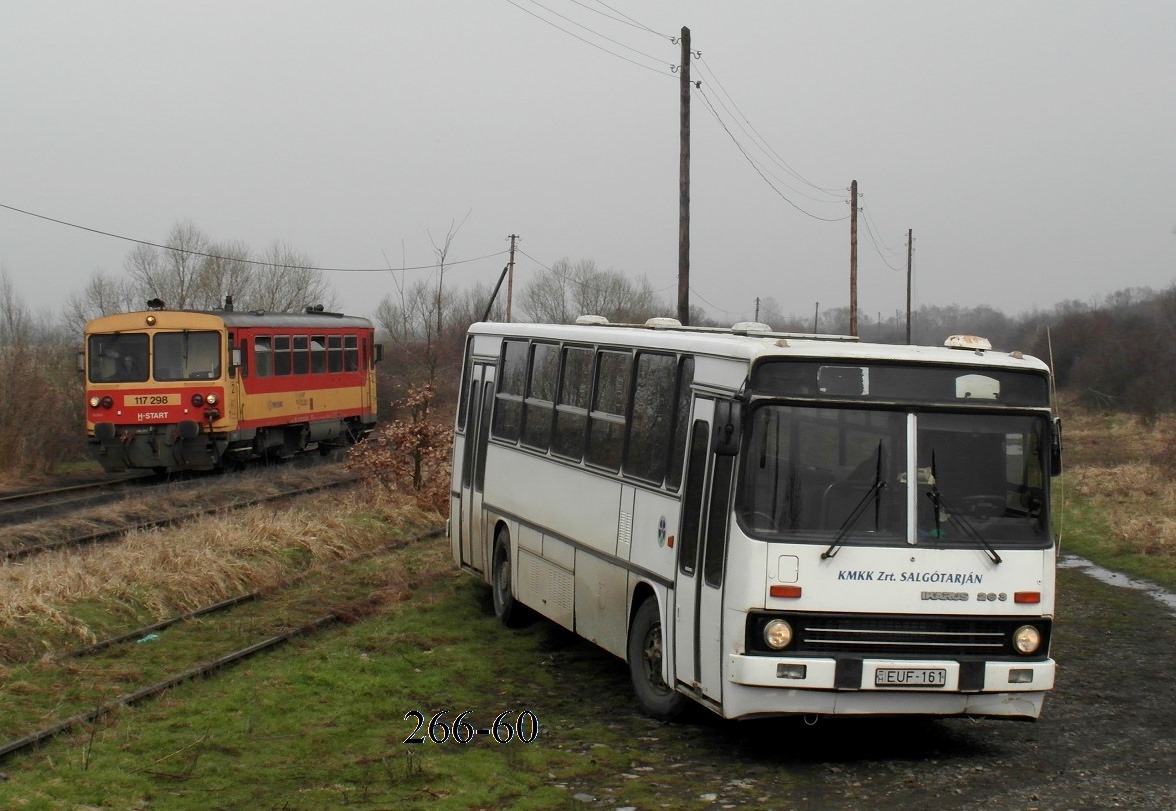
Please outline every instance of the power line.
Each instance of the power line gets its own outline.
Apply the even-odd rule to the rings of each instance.
[[[835,196],[841,201],[843,189],[820,187],[808,180],[787,163],[767,142],[751,123],[709,65],[700,55],[699,60],[700,67],[709,74],[718,88],[727,98],[738,113],[738,117],[728,111],[747,135],[755,141],[766,154],[770,152],[769,157],[774,157],[774,162],[799,181],[818,191]],[[749,126],[751,133],[739,123],[739,118]],[[719,103],[727,110],[720,97]]]
[[[652,29],[620,11],[610,6],[602,0],[597,0],[598,4],[624,18],[624,20],[613,18],[620,22],[625,22],[638,28],[654,34],[657,36],[672,40],[674,39],[672,35],[663,34]],[[571,0],[578,5],[584,5],[576,0]]]
[[[744,157],[756,172],[775,193],[791,206],[807,216],[816,220],[827,222],[839,222],[848,219],[849,215],[837,218],[828,218],[819,216],[806,210],[794,202],[781,192],[768,178],[758,165],[750,156],[739,141],[730,130],[714,108],[709,98],[700,86],[696,86],[695,91],[703,100],[716,120]]]
[[[656,68],[643,64],[621,54],[616,53],[575,33],[564,28],[536,13],[520,5],[513,0],[505,0],[509,4],[554,28],[584,43],[616,58],[621,59],[643,69],[668,76],[664,69]],[[569,20],[568,21],[608,41],[618,45],[656,62],[663,62],[657,58],[639,51],[609,38],[575,21]],[[536,5],[564,19],[568,19],[532,0],[529,0]]]
[[[1,208],[68,227],[133,243],[169,251],[216,260],[239,262],[243,264],[266,266],[277,266],[298,270],[309,270],[325,272],[361,272],[359,273],[419,270],[431,270],[441,268],[440,264],[394,268],[389,267],[377,268],[348,268],[295,265],[221,255],[161,244],[122,235],[74,223],[0,203]],[[505,254],[506,250],[471,259],[446,262],[445,267],[479,261]]]
[[[666,39],[673,39],[668,35],[662,34],[654,30],[617,10],[598,0],[599,4],[610,11],[619,16],[613,16],[590,6],[579,0],[568,0],[572,3],[583,8],[587,11],[604,17],[615,22],[632,27],[633,27]]]

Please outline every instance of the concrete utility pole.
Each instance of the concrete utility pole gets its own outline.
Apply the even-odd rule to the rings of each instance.
[[[908,229],[908,245],[907,268],[906,293],[906,344],[911,345],[911,308],[912,286],[912,264],[913,242],[913,229]]]
[[[519,237],[514,234],[509,235],[510,241],[510,249],[508,267],[507,300],[506,302],[505,321],[509,324],[512,320],[513,272],[515,260],[515,247],[516,241]]]
[[[680,98],[680,221],[678,275],[678,320],[684,325],[689,325],[689,184],[690,150],[690,30],[683,26],[681,33]]]
[[[852,180],[851,185],[851,214],[850,221],[851,233],[850,256],[850,290],[849,335],[858,336],[857,308],[857,180]]]

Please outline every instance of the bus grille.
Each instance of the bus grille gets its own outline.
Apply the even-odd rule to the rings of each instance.
[[[1042,656],[1048,651],[1049,621],[1038,618],[927,617],[921,616],[832,614],[754,614],[749,617],[748,649],[770,653],[762,641],[762,628],[767,621],[779,617],[789,620],[794,630],[794,642],[783,654],[913,658],[1006,657],[1026,658],[1015,653],[1011,645],[1012,633],[1023,624],[1035,624],[1043,635]]]

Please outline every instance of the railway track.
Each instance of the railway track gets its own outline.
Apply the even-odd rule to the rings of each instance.
[[[308,611],[307,618],[290,624],[277,633],[271,633],[259,640],[204,660],[86,710],[54,722],[0,745],[0,759],[37,746],[58,735],[95,724],[118,711],[121,707],[133,705],[187,681],[212,675],[233,664],[273,649],[297,637],[316,633],[338,622],[349,622],[365,613],[364,602],[374,605],[378,600],[373,593],[366,598],[338,604],[319,613]],[[263,590],[255,590],[155,623],[137,628],[98,642],[50,657],[57,662],[100,654],[108,650],[131,642],[144,641],[163,629],[195,619],[225,612],[245,604],[264,599]],[[444,527],[435,527],[397,545],[406,546],[436,537],[444,532]],[[383,549],[371,554],[385,553],[391,549]]]
[[[115,540],[132,531],[182,524],[207,515],[243,509],[262,504],[280,501],[330,489],[350,486],[359,481],[358,477],[347,476],[318,483],[284,488],[280,492],[254,497],[240,498],[228,497],[190,509],[169,511],[165,514],[125,522],[95,530],[79,532],[67,530],[61,536],[46,538],[38,531],[12,532],[0,536],[0,553],[5,561],[14,561],[50,551]]]
[[[166,481],[148,473],[65,486],[29,490],[0,496],[0,526],[15,524],[41,517],[48,513],[55,513],[80,509],[98,504],[108,503],[117,497],[130,493],[130,487],[166,483]]]

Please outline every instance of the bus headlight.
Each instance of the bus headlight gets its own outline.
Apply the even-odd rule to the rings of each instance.
[[[1035,653],[1039,648],[1041,644],[1041,633],[1035,626],[1029,625],[1025,625],[1016,629],[1012,638],[1014,648],[1018,653],[1026,655]]]
[[[782,619],[773,619],[764,626],[763,635],[764,641],[768,647],[774,650],[780,650],[787,647],[791,643],[793,636],[793,630],[790,624]]]

